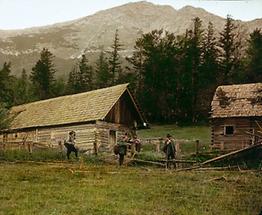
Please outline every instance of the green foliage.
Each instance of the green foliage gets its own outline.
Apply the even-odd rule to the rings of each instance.
[[[96,82],[96,88],[102,88],[110,86],[111,75],[109,71],[109,66],[108,61],[103,50],[101,50],[99,57],[99,58],[96,63],[96,75],[97,73]]]
[[[57,78],[54,82],[53,87],[53,92],[55,96],[61,96],[65,95],[66,91],[66,87],[67,87],[65,82],[63,78],[59,77],[61,78]]]
[[[246,73],[248,77],[248,81],[251,82],[262,82],[262,34],[261,29],[255,29],[250,35],[250,37],[248,41],[247,56],[246,63],[247,71]]]
[[[53,55],[48,49],[44,48],[43,49],[40,54],[40,58],[32,69],[32,72],[30,78],[32,82],[34,87],[35,95],[40,99],[45,99],[49,98],[53,96],[53,92],[52,91],[55,78],[54,76],[56,71],[53,61],[54,56]]]
[[[119,52],[120,51],[122,46],[120,43],[120,42],[118,30],[117,28],[116,30],[113,43],[114,44],[110,47],[113,49],[111,53],[110,54],[108,63],[110,76],[111,76],[110,85],[114,85],[120,83],[121,83],[122,75],[122,71]]]
[[[203,28],[201,19],[197,17],[192,20],[192,28],[186,30],[185,34],[176,36],[172,33],[161,30],[156,30],[142,35],[136,40],[132,57],[127,58],[128,65],[124,69],[119,53],[122,48],[119,37],[119,31],[116,30],[113,41],[108,57],[102,49],[94,69],[90,66],[85,54],[75,65],[70,73],[66,85],[62,79],[55,78],[55,67],[52,61],[54,57],[51,52],[44,48],[41,53],[40,60],[35,64],[29,81],[24,70],[22,76],[17,79],[11,76],[11,63],[5,63],[0,71],[0,102],[4,102],[8,106],[25,103],[39,99],[44,99],[57,96],[82,92],[128,82],[149,122],[193,123],[203,121],[207,121],[210,109],[210,105],[214,92],[218,85],[225,84],[256,82],[262,81],[261,77],[262,65],[262,35],[261,30],[257,29],[250,35],[245,58],[242,57],[243,49],[238,27],[232,18],[228,15],[224,28],[220,33],[219,38],[215,37],[213,24],[210,22],[207,29]],[[31,94],[32,88],[35,95]]]
[[[11,63],[9,62],[10,63],[5,62],[2,69],[0,69],[0,102],[2,102],[8,105],[9,106],[11,106],[13,102],[13,93],[12,84],[14,80],[14,78],[15,77],[11,76]]]
[[[0,102],[0,130],[5,129],[7,129],[9,127],[11,120],[11,118],[10,118],[8,109],[4,106],[4,104]]]
[[[72,70],[69,75],[68,81],[67,84],[67,91],[70,93],[78,93],[92,90],[94,88],[93,84],[93,69],[90,65],[89,67],[88,61],[85,55],[82,55],[80,62],[77,62],[77,63]]]
[[[13,86],[14,90],[13,89],[14,95],[13,94],[14,105],[18,105],[22,104],[27,103],[36,99],[32,91],[33,89],[32,83],[30,82],[26,73],[25,69],[23,69],[20,77],[16,78],[16,79]]]
[[[240,37],[236,30],[237,30],[237,26],[234,24],[234,20],[228,15],[226,21],[223,31],[220,34],[219,42],[219,46],[221,51],[219,55],[220,63],[220,72],[219,76],[222,78],[219,80],[220,84],[231,84],[239,81],[239,77],[241,76],[240,71],[241,73],[241,63],[240,59],[241,55],[240,53],[241,43]]]

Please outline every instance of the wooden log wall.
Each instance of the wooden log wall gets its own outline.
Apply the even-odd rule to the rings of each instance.
[[[101,152],[108,151],[112,151],[113,149],[113,144],[111,144],[109,143],[109,139],[110,131],[115,131],[116,133],[116,142],[118,141],[117,139],[126,132],[131,133],[133,133],[133,130],[129,129],[127,126],[120,124],[104,122],[105,121],[97,121],[96,126],[97,130],[96,131],[96,142],[99,150],[97,151]]]
[[[246,133],[247,132],[255,132],[259,129],[257,124],[256,124],[255,120],[260,120],[261,122],[261,118],[253,118],[244,117],[240,118],[226,118],[212,119],[211,125],[212,147],[227,151],[227,150],[231,150],[240,149],[248,146],[254,144],[254,140],[252,136]],[[233,126],[234,128],[234,134],[230,135],[225,135],[225,126]]]
[[[76,131],[76,144],[78,148],[82,151],[88,151],[91,153],[97,152],[112,151],[113,147],[113,144],[110,144],[110,131],[115,132],[116,143],[117,142],[117,138],[126,132],[131,133],[135,133],[126,126],[122,125],[123,124],[110,123],[103,121],[97,121],[97,123],[89,124],[70,125],[66,126],[53,127],[39,128],[31,130],[17,132],[17,131],[6,134],[1,134],[0,138],[1,148],[5,148],[6,146],[10,146],[9,148],[15,149],[19,149],[25,145],[32,145],[36,147],[38,146],[41,148],[56,148],[60,149],[63,148],[64,140],[67,140],[70,131]]]
[[[36,131],[33,129],[28,129],[30,130],[22,131],[17,131],[6,133],[2,133],[0,136],[0,150],[20,150],[22,149],[27,150],[31,152],[32,150],[32,145],[36,138]]]
[[[79,149],[84,151],[88,150],[92,151],[94,149],[95,137],[95,124],[82,124],[78,125],[64,126],[52,128],[42,128],[38,129],[37,136],[37,141],[43,143],[50,144],[54,147],[58,147],[62,144],[63,145],[65,140],[67,140],[70,131],[75,131],[76,133],[76,144]]]

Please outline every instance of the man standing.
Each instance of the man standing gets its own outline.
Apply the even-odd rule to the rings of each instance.
[[[170,134],[167,134],[167,137],[165,141],[164,147],[164,151],[166,155],[167,163],[167,168],[170,168],[172,163],[174,164],[174,166],[175,168],[175,164],[173,160],[175,159],[176,150],[175,146],[175,142]]]
[[[123,164],[124,160],[124,156],[126,155],[127,151],[127,147],[129,139],[127,133],[124,133],[126,134],[121,137],[119,143],[118,141],[118,146],[119,162],[120,167]]]
[[[69,137],[67,141],[66,140],[64,144],[67,150],[67,157],[69,160],[71,152],[74,152],[77,159],[78,155],[78,151],[76,147],[75,146],[76,133],[74,131],[70,131],[69,133]]]

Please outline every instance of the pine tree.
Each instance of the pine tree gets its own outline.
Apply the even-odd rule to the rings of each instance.
[[[202,45],[201,66],[200,70],[199,83],[199,88],[198,103],[197,101],[198,107],[198,111],[199,115],[207,117],[210,109],[210,101],[212,100],[214,92],[217,86],[218,64],[218,59],[217,61],[218,55],[217,40],[215,36],[214,37],[214,32],[213,23],[209,22],[207,30],[204,35]]]
[[[113,85],[118,84],[121,78],[122,72],[121,64],[120,59],[119,51],[120,51],[122,46],[120,43],[119,35],[118,32],[118,28],[115,33],[113,44],[111,47],[114,50],[110,53],[109,62],[109,70],[111,77],[110,85]]]
[[[14,88],[15,88],[14,93],[14,104],[17,105],[27,103],[34,100],[34,99],[31,89],[32,91],[32,84],[29,82],[28,77],[26,73],[25,69],[23,69],[21,75],[21,77],[17,78]]]
[[[107,87],[109,86],[109,82],[111,78],[109,71],[109,66],[107,60],[107,59],[103,50],[101,50],[99,57],[99,58],[96,63],[96,75],[97,73],[96,84],[97,88],[102,88]]]
[[[145,68],[144,63],[145,65],[145,56],[143,52],[144,49],[143,44],[143,38],[138,38],[136,41],[134,48],[134,51],[132,57],[126,59],[131,65],[132,66],[131,69],[128,65],[127,70],[132,71],[134,75],[132,85],[133,90],[137,97],[139,97],[139,93],[141,93],[143,88]]]
[[[11,106],[13,102],[13,93],[12,86],[14,81],[14,77],[10,75],[11,71],[11,63],[4,62],[3,67],[0,71],[0,102],[2,102],[9,106]]]
[[[65,95],[66,91],[66,85],[64,79],[62,77],[58,77],[60,78],[56,79],[53,85],[53,93],[55,97],[60,96],[61,96]]]
[[[4,104],[0,101],[0,130],[7,129],[9,127],[11,120],[8,109],[6,108]]]
[[[222,74],[218,75],[223,78],[220,80],[220,84],[226,84],[235,82],[237,79],[238,74],[240,65],[240,52],[241,42],[239,36],[236,31],[238,27],[234,24],[234,20],[228,15],[226,21],[224,28],[224,29],[220,34],[219,42],[219,46],[221,51],[219,56],[220,62],[220,73]]]
[[[138,83],[136,93],[141,104],[148,114],[148,117],[153,121],[170,121],[177,115],[175,104],[176,106],[178,73],[179,68],[177,54],[178,56],[178,51],[174,34],[166,32],[162,30],[155,30],[144,35],[136,41],[135,50],[131,59],[127,60],[132,64],[132,69],[135,71]]]
[[[40,99],[45,99],[49,98],[53,96],[52,91],[53,84],[55,80],[54,76],[56,71],[53,61],[54,56],[53,55],[48,49],[44,48],[41,52],[40,54],[40,58],[32,69],[32,72],[30,78],[34,86],[36,96]]]
[[[184,70],[181,78],[181,82],[184,87],[183,92],[182,104],[185,108],[185,116],[194,123],[197,119],[196,113],[197,111],[197,100],[199,91],[199,87],[201,83],[200,81],[201,67],[202,43],[203,39],[203,34],[204,30],[202,28],[202,23],[201,18],[197,17],[193,19],[193,30],[187,30],[184,40],[183,47],[183,52],[184,54],[182,62],[184,66]]]
[[[69,75],[67,87],[68,89],[66,90],[70,93],[78,93],[92,90],[94,86],[93,85],[93,71],[92,67],[88,65],[88,61],[85,55],[82,55],[80,62],[77,62],[75,66],[73,68]]]
[[[93,89],[93,71],[92,67],[88,65],[88,61],[85,55],[82,55],[82,57],[79,63],[79,67],[80,77],[80,84],[82,91],[89,91]]]
[[[202,53],[201,75],[200,79],[202,84],[201,88],[206,87],[206,84],[215,84],[216,82],[217,75],[218,69],[218,62],[217,60],[218,56],[217,41],[214,35],[214,30],[213,23],[209,22],[207,31],[204,36],[202,45],[203,55]]]
[[[79,77],[79,70],[78,72],[79,68],[78,65],[74,65],[72,69],[69,74],[67,84],[67,88],[66,90],[68,94],[73,94],[79,92],[81,92],[80,88],[79,79],[78,81]]]
[[[262,82],[262,34],[261,29],[255,29],[250,35],[250,37],[248,41],[247,56],[247,73],[248,81],[251,82]]]

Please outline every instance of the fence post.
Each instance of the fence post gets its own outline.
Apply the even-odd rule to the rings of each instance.
[[[196,155],[200,154],[199,153],[199,140],[196,140]]]
[[[159,140],[156,144],[156,152],[160,152],[160,142]]]

